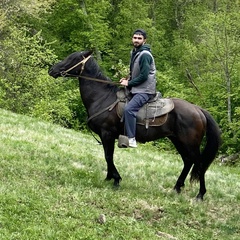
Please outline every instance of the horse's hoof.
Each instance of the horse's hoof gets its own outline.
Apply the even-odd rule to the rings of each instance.
[[[105,181],[109,181],[113,178],[111,177],[107,177],[106,176]]]
[[[176,186],[172,189],[178,194],[182,193],[181,192],[181,188]]]
[[[118,189],[120,186],[121,177],[120,179],[115,179],[114,181],[114,185],[113,183],[114,188]]]
[[[196,197],[196,201],[199,202],[203,202],[203,196],[200,194],[199,193]]]
[[[114,190],[118,190],[120,187],[119,181],[118,183],[115,183],[114,181],[113,188]]]

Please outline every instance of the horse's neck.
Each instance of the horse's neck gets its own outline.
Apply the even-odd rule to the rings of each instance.
[[[94,78],[97,79],[104,80],[108,81],[104,75],[102,74],[101,70],[96,61],[92,58],[90,58],[87,62],[84,69],[82,73],[82,76],[79,80],[80,89],[82,100],[89,114],[90,113],[95,112],[111,104],[114,100],[114,97],[116,100],[116,95],[114,92],[114,86],[112,89],[109,85],[92,80],[84,79],[84,76],[94,79]]]
[[[102,108],[106,107],[111,104],[115,100],[116,96],[116,94],[110,89],[112,88],[107,88],[105,83],[100,83],[89,80],[83,80],[83,79],[79,81],[81,97],[84,105],[90,115],[97,111],[101,110]]]

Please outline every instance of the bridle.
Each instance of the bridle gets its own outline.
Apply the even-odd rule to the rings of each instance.
[[[83,55],[83,60],[79,62],[70,68],[64,71],[60,72],[60,73],[62,77],[66,77],[67,75],[70,76],[80,77],[80,76],[82,73],[84,69],[85,65],[86,62],[90,59],[91,55],[89,55],[89,56],[85,58]],[[79,75],[75,75],[69,74],[67,73],[76,67],[82,64],[81,70]]]
[[[60,73],[62,77],[70,76],[75,77],[80,77],[85,79],[94,81],[103,83],[108,84],[116,85],[120,85],[120,83],[118,82],[113,82],[100,79],[84,76],[82,74],[83,71],[86,63],[91,57],[91,55],[89,55],[89,56],[85,58],[81,61],[76,64],[70,68],[64,71],[61,71]],[[75,75],[67,73],[69,72],[69,71],[82,64],[80,73],[78,74],[80,75]]]

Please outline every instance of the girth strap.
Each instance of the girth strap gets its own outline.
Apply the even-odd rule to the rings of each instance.
[[[100,111],[94,114],[88,118],[87,123],[91,122],[89,121],[91,120],[97,116],[108,110],[108,111],[112,111],[112,110],[118,103],[119,102],[121,101],[118,99],[116,101],[109,106],[105,108],[104,108]]]

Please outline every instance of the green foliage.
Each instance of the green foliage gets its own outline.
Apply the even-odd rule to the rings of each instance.
[[[186,68],[191,76],[190,81],[196,86],[201,97],[190,96],[193,102],[209,110],[220,125],[223,133],[224,143],[222,147],[222,151],[232,151],[233,147],[237,151],[239,143],[237,138],[233,137],[234,141],[229,139],[230,135],[235,136],[237,130],[236,125],[231,123],[236,121],[234,112],[236,107],[236,93],[239,92],[239,68],[238,63],[240,59],[239,28],[239,6],[238,1],[224,1],[220,2],[215,2],[215,5],[207,4],[206,5],[201,2],[190,2],[183,8],[180,11],[185,18],[182,27],[181,32],[177,31],[176,39],[177,43],[175,49],[179,56],[179,65],[183,72]],[[231,141],[233,143],[228,145]],[[238,77],[236,74],[238,71]]]
[[[77,114],[76,103],[79,99],[79,91],[74,91],[78,88],[69,82],[64,83],[55,80],[48,76],[46,68],[54,62],[56,61],[56,57],[50,49],[48,44],[42,40],[41,34],[40,32],[32,36],[31,36],[26,28],[18,29],[16,27],[8,28],[12,32],[2,43],[3,50],[0,55],[1,62],[0,83],[0,95],[1,93],[0,107],[19,113],[25,114],[37,117],[51,122],[60,124],[66,127],[73,127],[77,129],[82,125],[79,121]],[[67,91],[67,86],[71,85],[71,88]]]
[[[146,4],[144,0],[137,1],[123,0],[118,2],[112,6],[112,12],[109,13],[111,17],[112,21],[110,22],[110,26],[112,30],[112,36],[114,40],[111,43],[110,47],[114,52],[113,60],[118,61],[119,58],[123,60],[125,63],[129,63],[129,56],[131,48],[130,46],[132,34],[135,29],[140,28],[151,29],[152,24],[151,20],[148,16],[149,4]]]
[[[0,54],[0,58],[1,62],[0,67],[0,74],[1,78],[0,85],[2,96],[0,106],[21,113],[27,113],[29,108],[33,107],[38,95],[42,94],[38,90],[38,84],[41,79],[46,73],[46,71],[41,70],[55,60],[53,53],[46,48],[47,44],[43,44],[39,33],[33,36],[28,36],[27,30],[24,28],[20,29],[15,27],[9,27],[10,34],[2,42],[2,50]]]
[[[108,24],[107,14],[108,10],[111,7],[108,0],[95,1],[91,0],[86,1],[68,0],[60,0],[57,4],[53,5],[52,12],[50,15],[43,12],[43,17],[44,23],[42,21],[43,33],[47,40],[53,42],[52,46],[58,54],[60,58],[64,58],[68,54],[75,51],[89,49],[93,49],[97,51],[108,51],[107,45],[110,40],[110,33],[108,29],[109,25]],[[44,20],[47,18],[47,21]]]
[[[116,65],[112,65],[111,69],[114,73],[114,76],[113,77],[119,80],[120,79],[123,77],[127,77],[129,74],[129,65],[125,65],[121,59],[119,59],[119,61]]]
[[[223,149],[227,150],[226,151],[226,154],[230,155],[237,152],[240,152],[239,140],[240,136],[240,121],[239,123],[240,115],[240,108],[238,107],[235,108],[235,113],[233,117],[234,120],[229,124],[227,124],[222,121],[221,124],[222,125],[226,124],[229,127],[224,129],[226,130],[222,133],[223,137],[225,140],[223,143]]]

